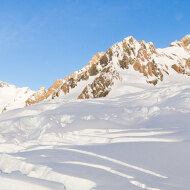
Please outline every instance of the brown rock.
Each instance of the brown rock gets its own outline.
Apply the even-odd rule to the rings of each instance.
[[[46,98],[47,98],[51,95],[55,93],[61,86],[63,84],[63,80],[61,79],[57,79],[53,85],[49,88],[46,94]]]
[[[139,61],[137,59],[135,63],[133,66],[133,69],[134,67],[135,71],[139,71],[140,70],[140,66],[141,66]]]
[[[186,67],[189,68],[190,68],[190,58],[186,60]]]
[[[173,65],[172,66],[172,67],[176,72],[180,73],[184,72],[183,71],[182,67],[175,64]]]
[[[44,100],[45,98],[46,100],[46,91],[44,87],[41,87],[38,91],[31,96],[27,101],[26,99],[25,105],[28,106],[39,102]]]

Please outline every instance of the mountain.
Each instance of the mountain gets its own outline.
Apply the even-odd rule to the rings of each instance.
[[[0,189],[13,190],[17,189],[22,190],[114,190],[187,190],[190,186],[190,150],[190,93],[189,61],[190,35],[181,40],[171,43],[170,47],[162,49],[155,49],[152,43],[138,42],[132,37],[127,38],[111,47],[107,52],[96,54],[87,66],[64,79],[59,79],[47,90],[43,87],[37,92],[31,95],[26,105],[35,104],[24,108],[11,110],[0,115]],[[0,95],[8,102],[12,102],[6,108],[10,108],[19,101],[24,107],[24,100],[32,92],[28,89],[22,90],[2,82]]]
[[[25,102],[33,93],[34,95],[34,91],[30,90],[28,87],[20,88],[17,87],[13,85],[3,82],[0,81],[0,113],[6,111],[6,110],[10,110],[23,107],[25,106]]]
[[[36,103],[45,99],[53,99],[56,97],[60,97],[64,99],[85,99],[109,96],[115,92],[120,90],[120,86],[127,86],[133,83],[143,84],[158,85],[163,82],[167,82],[176,78],[176,75],[180,74],[186,76],[190,76],[190,35],[186,35],[182,40],[173,42],[171,43],[170,47],[161,49],[156,49],[152,42],[147,43],[144,41],[138,41],[131,36],[126,38],[122,41],[115,44],[105,52],[97,53],[88,64],[87,66],[63,79],[58,79],[47,91],[43,88],[31,96],[26,102],[26,106]],[[122,92],[125,93],[127,88]]]

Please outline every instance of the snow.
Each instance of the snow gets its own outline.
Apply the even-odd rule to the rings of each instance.
[[[49,190],[52,188],[45,187],[38,185],[34,184],[24,181],[14,179],[10,179],[5,177],[0,177],[0,186],[1,190],[13,190],[17,189],[21,190],[25,190],[27,186],[27,190]]]
[[[179,63],[184,66],[186,59],[190,58],[190,54],[183,48],[174,43],[172,47],[156,50],[157,52],[150,55],[160,69],[168,67],[169,75],[164,73],[164,80],[155,86],[148,84],[143,74],[135,71],[131,64],[127,70],[121,69],[117,62],[123,57],[122,41],[112,46],[113,54],[110,70],[119,74],[118,78],[110,72],[104,74],[107,79],[113,79],[114,84],[109,94],[106,98],[77,100],[78,96],[85,87],[93,82],[97,76],[90,76],[87,81],[82,80],[66,95],[62,92],[59,97],[52,100],[51,98],[37,104],[24,108],[25,100],[34,92],[27,88],[19,88],[6,83],[0,82],[0,112],[5,108],[9,111],[4,111],[0,116],[0,190],[26,189],[47,190],[124,190],[128,189],[133,190],[141,189],[150,190],[187,190],[190,186],[190,150],[190,79],[188,75],[179,74],[170,67],[174,64]],[[135,50],[130,57],[135,58],[141,45],[132,36],[124,39]],[[150,48],[153,44],[143,42],[147,49],[148,53],[151,53]],[[88,65],[80,71],[75,72],[76,75],[87,69]],[[99,64],[97,69],[101,70],[103,66]],[[149,81],[155,78],[149,76]],[[140,63],[147,65],[146,61]],[[132,37],[133,43],[129,42]]]
[[[3,111],[15,109],[24,107],[25,106],[25,102],[34,92],[27,87],[19,88],[13,85],[6,83],[0,81],[0,114]]]
[[[93,81],[97,76],[90,76],[88,80],[86,81],[82,81],[78,82],[76,87],[72,89],[69,90],[71,91],[67,94],[63,94],[65,93],[63,92],[62,91],[59,98],[63,98],[64,100],[66,99],[70,100],[71,99],[77,99],[80,94],[85,87],[87,83],[92,83]]]
[[[105,98],[84,100],[62,99],[63,98],[46,101],[26,108],[9,111],[0,115],[0,189],[12,190],[14,187],[20,189],[34,189],[41,190],[58,189],[76,190],[80,189],[87,190],[113,190],[117,189],[124,190],[128,189],[133,190],[139,189],[152,190],[186,190],[190,185],[190,167],[189,163],[190,155],[190,130],[189,126],[190,120],[190,106],[189,102],[190,88],[190,78],[180,75],[173,82],[170,80],[154,87],[142,82],[129,83],[131,79],[123,81],[123,85],[117,85],[113,88],[118,92]],[[133,73],[127,77],[134,77]]]
[[[190,57],[190,54],[186,51],[185,50],[185,49],[179,46],[173,46],[171,47],[161,49],[157,49],[158,53],[162,54],[163,55],[167,55],[169,58],[169,56],[174,59],[176,60],[175,56],[176,57],[181,59],[188,58]]]

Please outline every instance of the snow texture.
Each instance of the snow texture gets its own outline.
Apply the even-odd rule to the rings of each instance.
[[[167,64],[169,75],[164,72],[164,80],[155,86],[147,84],[144,74],[135,71],[131,65],[125,70],[118,66],[118,60],[122,58],[122,42],[111,47],[114,53],[112,60],[112,69],[116,70],[121,80],[115,80],[107,97],[94,99],[76,99],[83,88],[94,80],[96,76],[92,76],[86,81],[81,81],[70,92],[52,100],[51,98],[37,104],[24,108],[16,109],[24,106],[24,102],[33,92],[27,88],[18,89],[17,87],[1,82],[0,87],[0,111],[4,110],[0,117],[0,190],[26,189],[47,190],[139,190],[188,190],[190,186],[190,90],[190,79],[187,68],[184,74],[176,72],[171,66],[179,62],[185,68],[185,61],[190,58],[189,52],[175,42],[169,48],[157,49],[157,53],[150,53],[159,68],[164,68]],[[136,57],[141,44],[133,39],[132,47],[133,51],[132,58]],[[151,51],[152,43],[142,42],[148,51]],[[131,36],[123,40],[130,44]],[[107,79],[112,78],[110,74],[104,73]]]
[[[34,92],[27,87],[21,88],[19,88],[13,85],[7,84],[9,83],[1,82],[0,80],[0,113],[5,111],[14,109],[21,108],[25,106],[25,102]]]
[[[83,100],[65,100],[59,99],[43,102],[26,108],[9,111],[0,115],[0,170],[2,171],[0,175],[0,189],[4,190],[21,189],[53,190],[56,189],[76,190],[80,189],[87,190],[113,190],[117,189],[124,190],[128,189],[133,190],[139,189],[154,190],[187,190],[190,185],[190,167],[189,163],[190,157],[190,130],[189,126],[190,120],[190,79],[180,75],[178,75],[179,82],[168,83],[152,87],[146,84],[128,85],[128,90],[125,94],[126,86],[118,86],[120,94],[110,96],[106,98]]]

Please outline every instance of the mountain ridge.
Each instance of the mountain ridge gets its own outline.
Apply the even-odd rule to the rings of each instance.
[[[59,79],[48,91],[43,87],[31,97],[41,99],[41,103],[19,109],[8,111],[0,115],[0,168],[1,172],[0,181],[0,188],[15,189],[58,190],[96,190],[123,190],[130,189],[159,190],[163,189],[168,190],[186,190],[190,185],[190,167],[189,163],[190,155],[189,149],[190,145],[190,130],[189,126],[190,120],[190,82],[188,62],[189,57],[188,46],[184,48],[182,42],[174,42],[172,46],[164,49],[152,49],[152,43],[138,42],[133,41],[128,45],[128,38],[121,43],[116,44],[106,52],[96,56],[86,67],[63,79]],[[6,90],[6,95],[13,94],[10,89],[15,89],[10,84],[2,83],[0,89]],[[102,96],[107,93],[106,98],[93,98],[97,96]],[[175,64],[179,67],[179,71],[174,69]],[[148,82],[153,80],[157,80],[156,84]],[[126,43],[130,51],[124,49]],[[22,105],[24,107],[24,100],[21,95]],[[51,94],[45,101],[47,93]],[[82,98],[78,100],[80,94]]]
[[[153,42],[138,41],[132,36],[123,39],[123,41],[116,43],[112,46],[105,52],[98,53],[94,55],[88,64],[80,70],[75,72],[68,76],[63,79],[57,79],[51,87],[47,90],[40,90],[32,95],[26,102],[26,106],[42,101],[46,99],[53,99],[56,97],[63,97],[69,96],[75,99],[83,99],[104,97],[108,95],[113,89],[114,84],[118,81],[125,80],[125,76],[120,75],[122,72],[131,69],[135,71],[144,76],[143,80],[147,83],[155,85],[163,81],[166,75],[170,75],[173,73],[172,69],[177,73],[186,75],[190,75],[190,35],[187,35],[179,41],[172,42],[168,48],[163,48],[155,49]]]
[[[4,82],[0,81],[0,113],[4,112],[8,110],[16,109],[17,108],[21,108],[25,106],[25,102],[31,95],[36,93],[27,87],[25,87],[19,88],[14,85]]]

